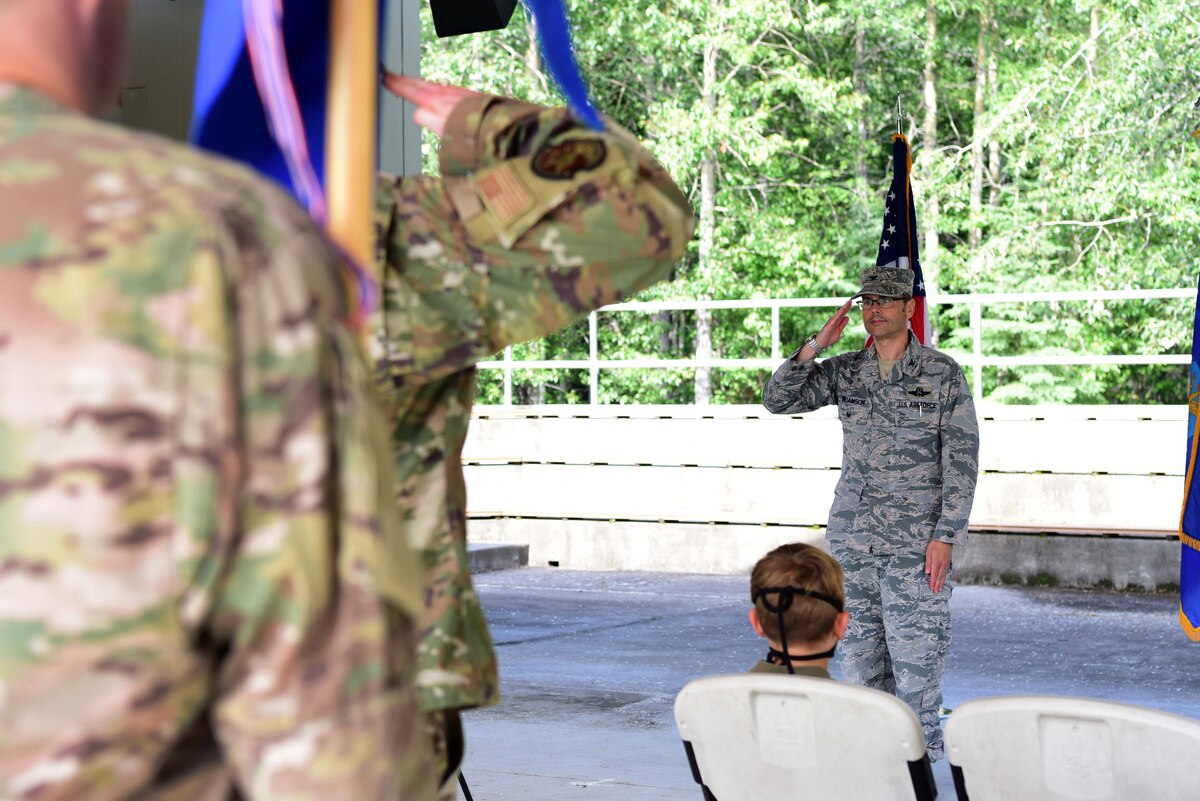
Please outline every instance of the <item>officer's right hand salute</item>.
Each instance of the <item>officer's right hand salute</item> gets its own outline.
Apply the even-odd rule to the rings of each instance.
[[[798,362],[808,361],[816,358],[819,354],[839,341],[848,323],[848,315],[853,302],[853,297],[845,302],[826,322],[820,331],[811,336],[793,358]]]
[[[461,87],[443,85],[429,82],[414,77],[385,72],[383,79],[384,86],[394,94],[411,103],[416,107],[413,119],[418,126],[426,128],[439,136],[444,135],[448,118],[456,106],[464,100],[481,94]]]

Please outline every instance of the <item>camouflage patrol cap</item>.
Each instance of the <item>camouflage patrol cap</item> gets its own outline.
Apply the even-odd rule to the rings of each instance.
[[[884,267],[873,267],[862,272],[860,278],[861,288],[853,297],[858,297],[869,294],[884,297],[911,297],[913,293],[915,274],[912,270],[906,268]]]

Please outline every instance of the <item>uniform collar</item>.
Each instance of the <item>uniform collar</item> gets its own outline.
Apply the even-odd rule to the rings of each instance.
[[[912,375],[919,372],[920,356],[923,346],[910,329],[908,344],[904,354],[899,361],[899,366],[903,368],[903,373]]]
[[[44,113],[48,111],[63,112],[64,108],[52,98],[30,87],[20,84],[0,81],[0,113],[8,114],[37,113]]]
[[[909,337],[906,349],[894,367],[887,382],[895,381],[900,375],[914,375],[919,373],[920,353],[923,347],[911,330],[907,333]],[[869,366],[876,366],[875,375],[879,376],[877,367],[879,359],[874,343],[862,351],[863,357],[859,363],[859,369],[863,369]]]

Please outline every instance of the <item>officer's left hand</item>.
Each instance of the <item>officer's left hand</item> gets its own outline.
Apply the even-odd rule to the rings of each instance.
[[[929,586],[933,592],[940,593],[951,564],[953,545],[932,539],[928,544],[926,551],[925,566],[925,572],[929,577]]]

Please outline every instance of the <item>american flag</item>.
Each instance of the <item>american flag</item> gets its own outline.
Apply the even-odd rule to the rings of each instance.
[[[930,328],[923,275],[919,263],[917,226],[910,179],[911,167],[911,156],[908,141],[903,134],[893,134],[893,179],[886,197],[882,231],[876,265],[883,267],[897,267],[911,269],[915,274],[913,296],[917,305],[910,323],[912,331],[922,345],[926,344]]]

